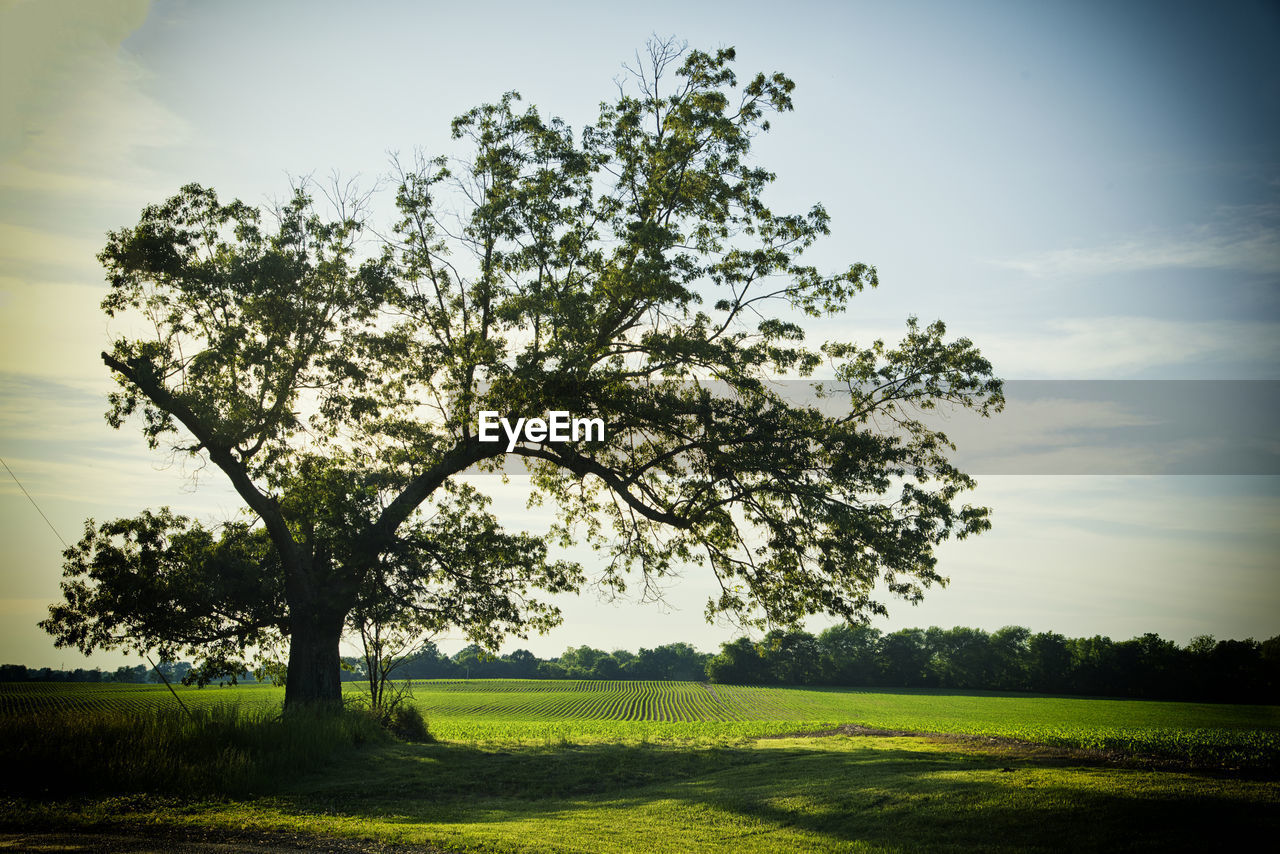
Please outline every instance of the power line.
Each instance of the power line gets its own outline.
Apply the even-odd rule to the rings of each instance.
[[[65,548],[70,548],[47,516],[4,460],[0,457],[0,462],[20,489],[47,524],[49,528],[63,545]],[[192,717],[192,713],[176,692],[166,676],[149,656],[144,654],[144,656],[155,672],[159,674],[164,683],[188,717]],[[62,668],[65,670],[65,663]]]
[[[21,482],[3,459],[4,458],[0,458],[0,462],[20,489],[47,524],[49,528],[63,545],[66,548],[70,548],[44,512],[35,500],[25,488]]]

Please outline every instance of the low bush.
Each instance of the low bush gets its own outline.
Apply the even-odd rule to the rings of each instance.
[[[435,742],[434,738],[430,732],[425,718],[420,710],[416,706],[406,703],[402,703],[393,710],[389,727],[394,734],[406,740],[418,742]]]
[[[141,711],[89,710],[7,716],[0,720],[0,766],[7,770],[0,778],[0,792],[41,796],[102,792],[159,792],[176,794],[239,793],[270,787],[272,781],[312,769],[339,753],[365,743],[386,741],[386,732],[369,715],[351,712],[295,711],[283,717],[279,710],[247,709],[231,704],[185,710],[167,705]]]

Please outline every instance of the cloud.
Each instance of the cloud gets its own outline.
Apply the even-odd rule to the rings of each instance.
[[[9,191],[108,194],[138,192],[132,187],[150,171],[137,153],[142,148],[171,145],[186,136],[185,124],[142,90],[147,72],[122,46],[123,41],[145,21],[149,7],[147,0],[107,0],[92,4],[57,2],[12,2],[0,7],[3,73],[0,81],[0,186]],[[6,218],[19,212],[5,210]]]
[[[237,508],[241,502],[218,471],[182,457],[148,449],[132,423],[117,431],[109,427],[102,416],[106,408],[105,387],[93,389],[39,375],[0,372],[0,453],[33,495],[79,505],[114,508],[119,512],[132,512],[136,507],[154,504],[183,504],[199,513],[219,513],[226,506]],[[0,494],[17,490],[7,474],[0,469]]]
[[[1263,319],[1183,319],[1124,314],[1103,314],[1057,317],[1045,320],[1022,316],[971,317],[948,324],[948,336],[963,335],[972,339],[1000,376],[1009,379],[1134,379],[1162,375],[1171,378],[1200,378],[1219,377],[1265,379],[1280,377],[1280,324]],[[846,315],[835,319],[821,319],[810,324],[810,340],[851,340],[864,347],[878,338],[893,346],[903,338],[904,328],[878,317],[858,317],[854,325]]]
[[[1275,438],[1274,421],[1280,409],[1280,381],[1184,380],[1011,380],[1004,383],[1005,407],[988,419],[960,407],[945,405],[912,414],[929,428],[943,432],[957,448],[950,458],[959,469],[971,474],[1100,475],[1280,475],[1280,442]],[[847,410],[847,398],[835,390],[820,400],[804,392],[805,383],[797,382],[781,393],[794,403],[814,405],[835,416]],[[887,419],[880,419],[877,430],[891,430]]]
[[[145,91],[150,72],[122,45],[147,19],[150,6],[146,0],[106,0],[90,4],[50,0],[46,2],[0,2],[0,307],[0,369],[67,380],[103,376],[97,354],[107,340],[105,319],[98,308],[103,290],[103,273],[96,259],[107,229],[136,218],[138,208],[153,197],[158,179],[151,152],[181,144],[189,132],[184,122]]]
[[[1280,273],[1280,213],[1275,206],[1256,205],[1222,208],[1214,221],[1180,230],[1153,233],[1121,240],[1094,247],[1058,249],[1018,258],[998,260],[989,263],[1038,278],[1091,276],[1159,269],[1216,269],[1268,274]]]
[[[1209,364],[1239,365],[1248,364],[1261,366],[1260,375],[1271,377],[1280,363],[1280,331],[1275,323],[1220,320],[1177,320],[1132,316],[1100,316],[1061,319],[1035,325],[1022,331],[990,330],[974,336],[981,344],[983,354],[989,358],[1003,376],[1023,378],[1044,377],[1067,379],[1125,378],[1164,368],[1178,369]]]

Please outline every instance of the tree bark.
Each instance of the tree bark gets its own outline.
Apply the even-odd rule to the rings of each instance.
[[[340,709],[342,705],[339,646],[345,615],[339,611],[317,609],[313,602],[291,605],[291,636],[284,705],[286,710],[308,707]]]

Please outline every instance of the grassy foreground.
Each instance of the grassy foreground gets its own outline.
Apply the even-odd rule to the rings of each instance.
[[[769,738],[759,734],[790,723],[794,732],[822,719],[922,730],[945,724],[975,730],[998,728],[1114,727],[1139,733],[1217,731],[1233,738],[1275,738],[1276,709],[1265,707],[1206,707],[1048,698],[873,692],[772,691],[768,720],[653,720],[570,717],[524,720],[540,708],[593,693],[619,709],[626,691],[578,688],[571,683],[465,683],[416,689],[415,702],[431,711],[438,744],[411,744],[388,739],[359,720],[284,722],[242,692],[239,704],[204,703],[204,723],[176,724],[164,703],[89,707],[52,714],[6,702],[0,721],[0,759],[7,771],[62,776],[62,786],[35,788],[28,777],[7,773],[0,827],[218,831],[242,840],[277,831],[476,851],[926,851],[1219,850],[1248,830],[1280,832],[1280,787],[1274,768],[1254,767],[1247,774],[1113,763],[1086,753],[980,739],[850,735]],[[664,686],[649,692],[660,697],[697,697],[703,686]],[[682,700],[662,699],[663,708],[680,709]],[[788,707],[799,721],[777,720]],[[824,714],[857,707],[862,714]]]
[[[440,846],[448,850],[571,852],[800,851],[906,851],[1215,850],[1250,827],[1267,834],[1280,830],[1280,790],[1274,782],[1225,779],[1202,775],[1093,766],[1032,756],[983,752],[918,738],[839,737],[775,739],[715,745],[635,744],[506,745],[499,749],[456,744],[379,746],[361,750],[255,797],[187,799],[139,795],[68,801],[12,800],[4,805],[5,823],[11,826],[223,829],[245,834],[274,831]]]

